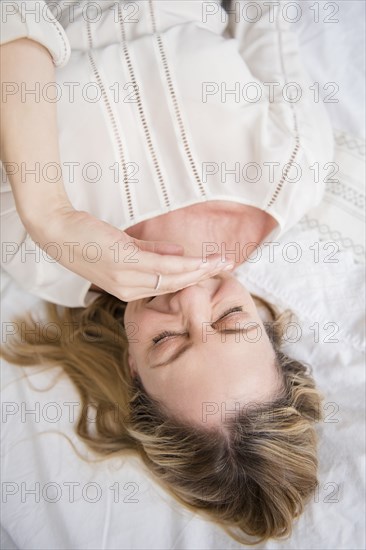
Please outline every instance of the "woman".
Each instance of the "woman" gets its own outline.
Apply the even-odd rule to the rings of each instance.
[[[133,448],[176,498],[222,524],[238,541],[249,542],[245,534],[262,541],[290,533],[293,519],[299,515],[316,486],[316,437],[312,423],[320,419],[320,397],[306,367],[280,352],[284,316],[267,304],[273,320],[263,322],[253,298],[226,269],[244,263],[256,246],[279,237],[322,197],[323,185],[313,177],[315,162],[322,168],[333,159],[330,127],[322,106],[311,101],[310,84],[301,66],[295,37],[281,3],[260,7],[260,13],[252,14],[248,2],[235,2],[229,18],[217,2],[151,2],[120,2],[76,3],[72,15],[61,2],[56,22],[49,13],[35,27],[19,2],[5,33],[3,79],[11,83],[3,103],[2,158],[11,187],[3,191],[8,203],[1,216],[6,225],[4,268],[26,289],[51,302],[68,307],[61,313],[49,304],[49,316],[62,328],[67,320],[77,321],[71,346],[64,332],[56,343],[23,334],[16,347],[3,350],[4,357],[18,364],[34,364],[41,359],[62,365],[81,392],[84,402],[97,402],[101,412],[96,435],[89,432],[86,418],[80,417],[78,432],[95,451],[107,454]],[[37,101],[22,103],[22,81],[41,90]],[[25,257],[30,236],[47,255]],[[58,103],[49,100],[49,83],[55,81],[51,57],[56,67]],[[40,178],[30,179],[20,163],[40,168]],[[116,420],[109,407],[116,403],[124,414]],[[90,96],[91,80],[98,95]]]

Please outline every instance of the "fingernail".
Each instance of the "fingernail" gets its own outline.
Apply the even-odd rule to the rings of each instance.
[[[223,271],[228,271],[233,269],[234,268],[234,264],[230,264],[226,266],[223,269]]]

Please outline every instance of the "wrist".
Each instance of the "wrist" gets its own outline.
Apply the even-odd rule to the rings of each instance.
[[[27,212],[18,213],[24,226],[31,237],[36,236],[45,232],[49,235],[52,234],[58,234],[62,223],[64,225],[67,215],[75,211],[70,202],[66,202],[52,207],[47,206],[43,208],[38,207]]]

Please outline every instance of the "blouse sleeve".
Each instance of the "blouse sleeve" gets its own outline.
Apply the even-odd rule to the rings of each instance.
[[[90,290],[90,282],[57,263],[36,245],[27,233],[17,212],[10,184],[3,166],[0,161],[1,185],[1,243],[2,247],[1,264],[1,269],[5,272],[24,290],[42,299],[68,307],[85,307],[100,295]],[[55,67],[62,67],[66,65],[70,57],[70,45],[63,26],[56,20],[46,2],[42,0],[35,1],[1,0],[0,4],[1,14],[1,45],[22,38],[31,39],[43,45],[49,52],[53,60]]]
[[[91,303],[98,297],[99,293],[90,290],[91,283],[60,264],[52,258],[33,241],[22,224],[16,209],[10,184],[6,182],[6,174],[0,161],[1,187],[0,204],[1,210],[0,215],[1,229],[0,233],[1,239],[1,271],[6,272],[17,285],[24,290],[44,300],[66,307],[85,307]]]
[[[281,228],[273,232],[272,236],[278,237],[300,220],[307,211],[319,204],[324,194],[327,172],[326,167],[333,161],[334,151],[334,139],[331,123],[322,100],[315,96],[314,85],[305,69],[298,42],[298,37],[294,28],[294,22],[302,14],[291,12],[286,1],[279,0],[275,2],[260,2],[234,1],[228,15],[226,34],[235,40],[240,54],[249,70],[252,82],[248,83],[248,95],[260,89],[267,106],[266,130],[257,127],[264,154],[271,160],[271,150],[282,142],[288,158],[283,163],[289,170],[288,174],[289,182],[292,168],[292,177],[296,178],[296,171],[301,172],[299,187],[296,192],[290,190],[290,186],[284,184],[283,174],[276,176],[277,184],[273,189],[273,193],[266,205],[266,211],[276,213],[276,217],[282,221]],[[269,144],[270,136],[277,136],[278,143]],[[297,10],[301,9],[301,3],[293,3]]]
[[[0,4],[1,14],[1,26],[0,43],[3,44],[22,38],[27,38],[37,42],[44,46],[49,52],[56,67],[62,67],[66,65],[69,59],[71,50],[68,38],[64,29],[54,16],[44,0],[1,0]]]

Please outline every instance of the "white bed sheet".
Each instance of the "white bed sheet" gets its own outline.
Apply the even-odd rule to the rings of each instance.
[[[60,432],[67,434],[82,452],[87,452],[74,434],[74,424],[70,420],[70,403],[75,403],[75,414],[80,410],[78,394],[66,376],[62,376],[51,390],[38,392],[26,380],[16,381],[22,370],[2,362],[3,403],[9,403],[30,409],[39,406],[39,420],[28,414],[24,420],[19,412],[2,418],[2,548],[37,549],[169,549],[231,549],[243,547],[230,538],[218,527],[181,507],[157,485],[136,458],[112,459],[93,465],[80,460]],[[325,395],[325,421],[317,426],[320,439],[319,458],[320,490],[295,525],[291,539],[280,543],[272,541],[260,547],[271,549],[365,549],[365,391],[364,266],[352,246],[343,246],[337,255],[338,263],[327,263],[326,239],[321,234],[321,226],[300,223],[280,239],[279,252],[287,242],[296,242],[301,248],[301,261],[294,263],[285,262],[278,253],[273,264],[264,248],[261,261],[244,264],[237,274],[249,290],[285,307],[290,307],[298,316],[303,331],[299,341],[287,344],[288,353],[312,365],[318,386]],[[298,25],[305,61],[312,76],[321,82],[338,80],[343,99],[337,104],[328,104],[335,128],[357,137],[364,136],[361,118],[363,85],[361,79],[363,68],[359,55],[360,37],[363,33],[364,2],[336,2],[340,6],[339,25],[312,24],[310,11],[303,10],[304,16]],[[2,273],[2,330],[14,314],[30,307],[40,309],[40,301],[22,290]],[[57,368],[40,374],[36,368],[29,381],[36,388],[47,388],[60,372]],[[22,489],[31,489],[39,482],[39,502],[33,494],[22,495]],[[315,262],[311,245],[320,240],[320,262]],[[70,501],[70,483],[75,483],[75,502]],[[319,342],[314,342],[314,322],[319,326]],[[59,421],[50,422],[57,409],[52,403],[58,404]],[[337,342],[328,342],[335,326]],[[91,502],[98,488],[100,500]],[[4,501],[5,490],[15,492]],[[35,435],[49,430],[56,430],[53,434]],[[120,491],[118,499],[112,485]]]
[[[344,0],[333,2],[321,1],[315,3],[309,0],[294,3],[301,7],[302,17],[295,24],[298,31],[305,65],[314,83],[319,82],[319,95],[325,101],[325,105],[331,117],[334,128],[344,130],[356,137],[365,138],[365,6],[364,0]],[[297,14],[289,10],[289,18],[295,20]],[[335,88],[330,83],[335,83]]]

